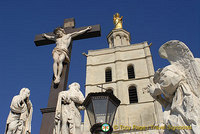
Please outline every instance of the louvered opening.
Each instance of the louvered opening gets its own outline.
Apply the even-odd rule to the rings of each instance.
[[[108,82],[112,81],[112,73],[111,69],[106,69],[105,74],[105,78],[106,76],[105,81]]]
[[[137,103],[138,102],[137,91],[135,86],[131,86],[130,88],[129,86],[129,99],[130,103]]]
[[[130,67],[129,65],[127,69],[128,73],[128,79],[136,78],[135,77],[134,68],[131,64]]]

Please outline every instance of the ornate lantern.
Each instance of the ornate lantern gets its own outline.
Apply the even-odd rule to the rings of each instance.
[[[116,111],[120,103],[120,100],[111,93],[107,92],[98,92],[96,93],[89,93],[84,102],[83,103],[86,109],[90,123],[92,127],[90,131],[91,131],[92,134],[103,133],[110,134],[112,131],[112,127]]]

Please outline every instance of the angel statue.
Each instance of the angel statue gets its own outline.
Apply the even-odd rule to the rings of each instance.
[[[122,20],[123,16],[121,16],[121,19],[119,13],[116,13],[113,17],[113,22],[115,26],[115,29],[121,29],[122,27]]]
[[[69,85],[69,90],[60,92],[58,98],[56,110],[55,117],[55,127],[53,131],[53,134],[81,134],[81,119],[80,110],[83,110],[84,108],[84,107],[80,105],[83,103],[84,99],[84,97],[81,91],[80,90],[80,85],[77,83],[75,82]]]
[[[167,42],[160,47],[159,52],[160,57],[168,60],[172,64],[157,70],[154,75],[153,82],[148,85],[148,89],[152,97],[160,103],[164,108],[164,123],[167,129],[165,129],[165,134],[171,133],[184,134],[200,134],[200,58],[194,58],[192,53],[189,49],[183,42],[176,40],[172,40]]]
[[[29,99],[30,94],[30,90],[27,88],[22,88],[20,91],[19,95],[14,96],[11,103],[10,108],[10,112],[7,119],[6,126],[5,134],[31,134],[31,126],[32,114],[33,110],[31,101]]]

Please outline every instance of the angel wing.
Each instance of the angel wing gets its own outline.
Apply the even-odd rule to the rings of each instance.
[[[195,59],[192,53],[188,47],[182,42],[177,40],[171,40],[162,45],[159,50],[159,54],[161,58],[167,59],[170,63],[171,64],[176,66],[180,71],[184,72],[186,79],[186,80],[191,87],[194,94],[200,98],[200,64],[199,59]]]

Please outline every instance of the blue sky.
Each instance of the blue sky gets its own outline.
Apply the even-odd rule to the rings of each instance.
[[[151,49],[155,70],[168,64],[166,60],[160,58],[158,54],[158,50],[161,45],[166,42],[174,39],[182,41],[191,49],[195,57],[200,57],[200,2],[196,0],[116,0],[103,0],[99,1],[85,0],[62,0],[58,1],[52,0],[39,0],[29,1],[25,0],[15,1],[1,1],[0,4],[0,58],[0,82],[1,86],[0,103],[1,108],[0,115],[0,133],[4,133],[5,124],[9,111],[9,107],[13,96],[17,95],[22,87],[28,87],[31,91],[31,98],[34,108],[32,124],[32,134],[37,134],[39,133],[42,116],[39,108],[45,108],[47,104],[51,81],[52,75],[53,74],[52,67],[53,61],[51,53],[56,44],[40,47],[36,47],[33,41],[36,34],[40,34],[46,32],[51,32],[58,26],[62,26],[64,19],[74,17],[76,22],[76,27],[79,27],[100,24],[101,26],[102,33],[101,37],[86,39],[73,42],[71,64],[68,84],[75,81],[80,83],[82,91],[84,92],[84,88],[86,72],[86,57],[80,53],[90,50],[108,48],[107,40],[106,37],[113,28],[113,15],[117,12],[124,16],[123,27],[131,33],[131,44],[138,43],[145,41],[152,43]]]

